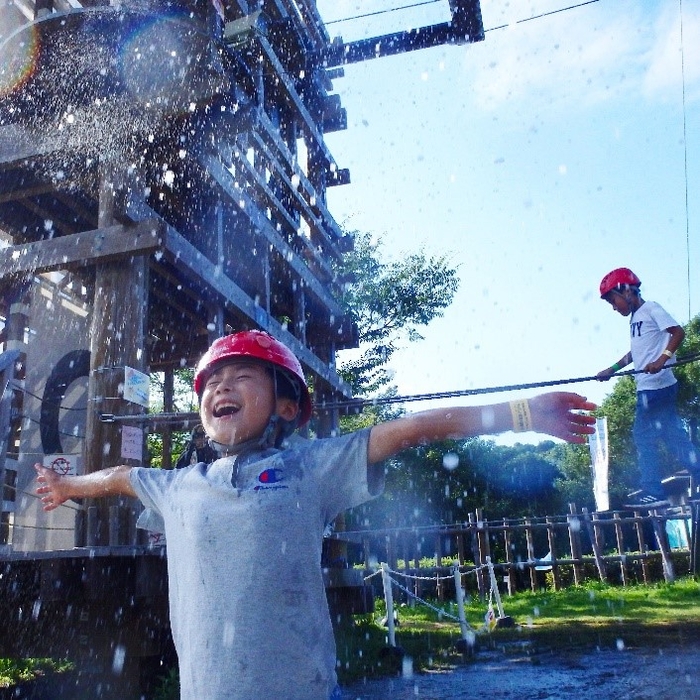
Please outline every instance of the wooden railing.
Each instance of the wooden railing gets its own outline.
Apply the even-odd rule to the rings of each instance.
[[[489,556],[507,593],[529,588],[534,591],[546,585],[555,589],[593,579],[624,585],[634,582],[650,583],[658,580],[673,581],[677,575],[695,570],[696,562],[692,550],[694,524],[697,520],[696,507],[684,506],[676,509],[645,512],[618,511],[591,513],[572,504],[567,515],[490,520],[479,510],[470,514],[466,522],[436,526],[338,532],[331,536],[348,544],[348,563],[371,571],[384,561],[393,569],[402,569],[440,578],[455,561],[465,570],[465,582],[475,579],[480,595],[489,589],[480,568]],[[473,569],[476,577],[466,576]],[[671,522],[671,537],[666,529]]]

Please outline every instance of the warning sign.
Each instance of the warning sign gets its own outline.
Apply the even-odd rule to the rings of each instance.
[[[52,470],[61,475],[75,475],[79,473],[79,467],[80,455],[74,454],[56,454],[43,456],[43,466]]]

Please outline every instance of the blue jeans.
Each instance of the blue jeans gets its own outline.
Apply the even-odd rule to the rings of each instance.
[[[661,446],[696,478],[700,475],[700,456],[688,437],[676,408],[676,399],[678,391],[678,384],[661,389],[641,391],[637,392],[636,410],[633,428],[633,436],[638,453],[638,463],[641,477],[640,486],[643,490],[655,496],[664,495],[661,483]]]

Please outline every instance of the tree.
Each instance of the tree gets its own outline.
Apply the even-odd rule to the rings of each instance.
[[[441,315],[453,299],[459,284],[456,268],[450,267],[447,256],[427,256],[423,250],[404,256],[399,261],[385,262],[382,258],[382,240],[374,240],[369,233],[354,232],[354,248],[337,267],[339,277],[348,280],[344,286],[341,302],[344,308],[353,318],[359,331],[360,357],[340,362],[338,372],[351,386],[355,395],[366,396],[387,388],[392,379],[385,366],[404,338],[410,341],[421,339],[419,329]]]
[[[678,408],[681,415],[688,423],[691,438],[696,445],[700,445],[700,436],[698,428],[700,424],[700,362],[696,361],[678,367],[674,372],[679,381],[679,387]],[[696,315],[684,328],[686,336],[678,352],[678,357],[700,353],[700,315]]]

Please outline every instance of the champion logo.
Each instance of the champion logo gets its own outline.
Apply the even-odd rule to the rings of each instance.
[[[280,485],[284,480],[283,470],[271,468],[265,470],[258,475],[258,483],[255,487],[255,491],[261,490],[278,489],[284,489],[289,488],[285,485]]]
[[[266,485],[278,483],[283,480],[283,471],[278,469],[271,468],[265,470],[259,474],[258,479],[259,482]]]

